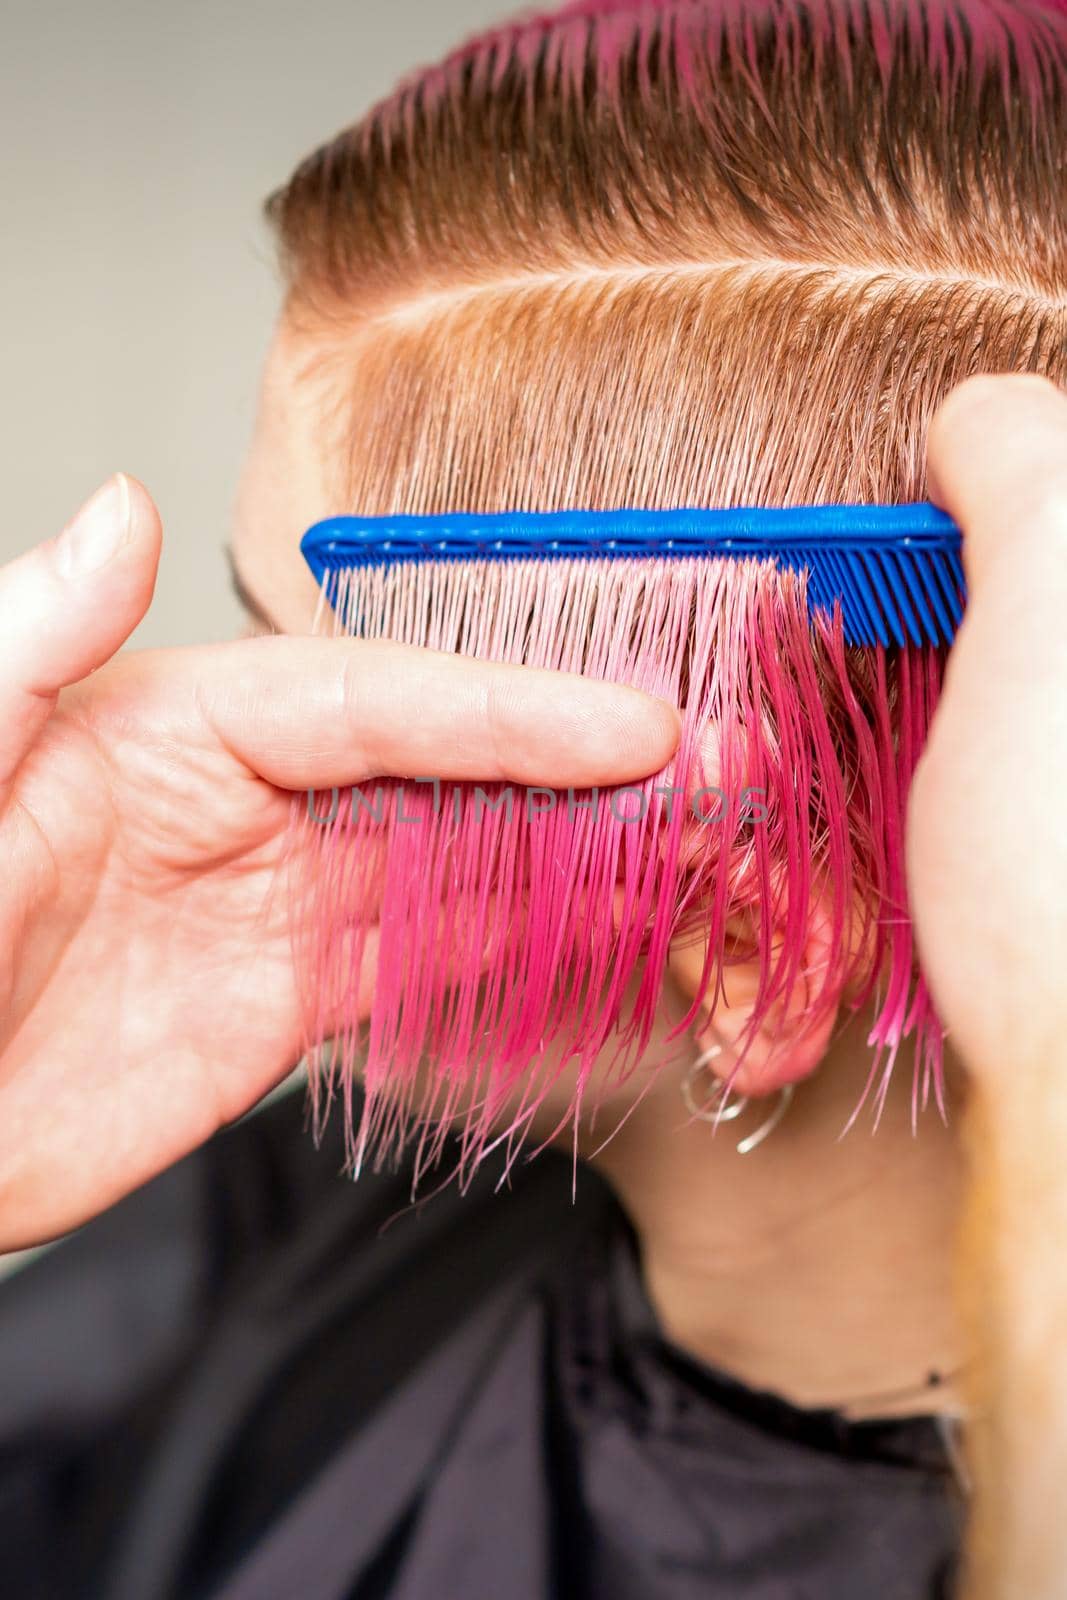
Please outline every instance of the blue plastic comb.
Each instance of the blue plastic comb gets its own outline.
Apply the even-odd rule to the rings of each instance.
[[[809,609],[828,612],[840,601],[846,642],[857,645],[951,644],[966,601],[959,529],[947,514],[927,502],[899,505],[836,505],[816,507],[529,512],[369,518],[342,516],[316,523],[303,537],[300,548],[319,584],[329,587],[336,574],[360,567],[437,560],[582,559],[713,556],[773,560],[779,567],[807,571]]]

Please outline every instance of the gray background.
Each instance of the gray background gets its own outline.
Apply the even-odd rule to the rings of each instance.
[[[239,465],[252,420],[257,374],[280,296],[269,240],[260,218],[261,202],[303,155],[355,118],[410,69],[433,60],[468,34],[516,10],[504,0],[109,0],[0,0],[0,424],[5,472],[0,561],[57,532],[83,498],[116,468],[141,477],[156,498],[164,518],[165,546],[156,600],[134,641],[141,646],[200,642],[232,635],[240,624],[222,553]]]

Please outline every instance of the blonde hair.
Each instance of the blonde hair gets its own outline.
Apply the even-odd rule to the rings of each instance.
[[[1067,378],[1067,14],[1027,0],[675,0],[582,4],[492,31],[423,73],[304,163],[269,204],[290,281],[292,318],[331,333],[339,390],[333,447],[339,504],[366,512],[921,499],[925,426],[941,395],[969,372],[1015,370]]]

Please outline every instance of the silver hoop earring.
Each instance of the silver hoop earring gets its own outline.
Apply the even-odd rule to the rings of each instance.
[[[742,1096],[732,1099],[724,1083],[718,1082],[714,1085],[710,1099],[697,1103],[694,1091],[695,1079],[703,1073],[708,1063],[722,1053],[722,1046],[714,1045],[702,1052],[691,1065],[682,1081],[681,1090],[684,1104],[693,1117],[717,1125],[721,1122],[736,1120],[746,1110],[750,1098]],[[788,1111],[794,1095],[794,1085],[785,1085],[779,1092],[778,1101],[770,1116],[751,1134],[739,1141],[736,1147],[738,1154],[748,1154],[762,1144],[779,1125]]]

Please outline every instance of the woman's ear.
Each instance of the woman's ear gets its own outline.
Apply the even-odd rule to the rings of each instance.
[[[779,995],[753,1027],[753,1019],[760,989],[761,967],[759,956],[724,965],[721,993],[713,1013],[697,1035],[703,1047],[719,1046],[719,1052],[707,1063],[716,1076],[744,1096],[768,1095],[811,1074],[827,1052],[839,1011],[842,992],[827,989],[827,975],[834,962],[832,901],[828,893],[812,898],[806,942],[791,992]],[[671,974],[689,1000],[698,993],[706,952],[701,943],[672,947],[669,962]],[[758,912],[750,910],[729,918],[727,932],[735,947],[758,950]],[[781,940],[772,943],[772,956],[780,954]]]

